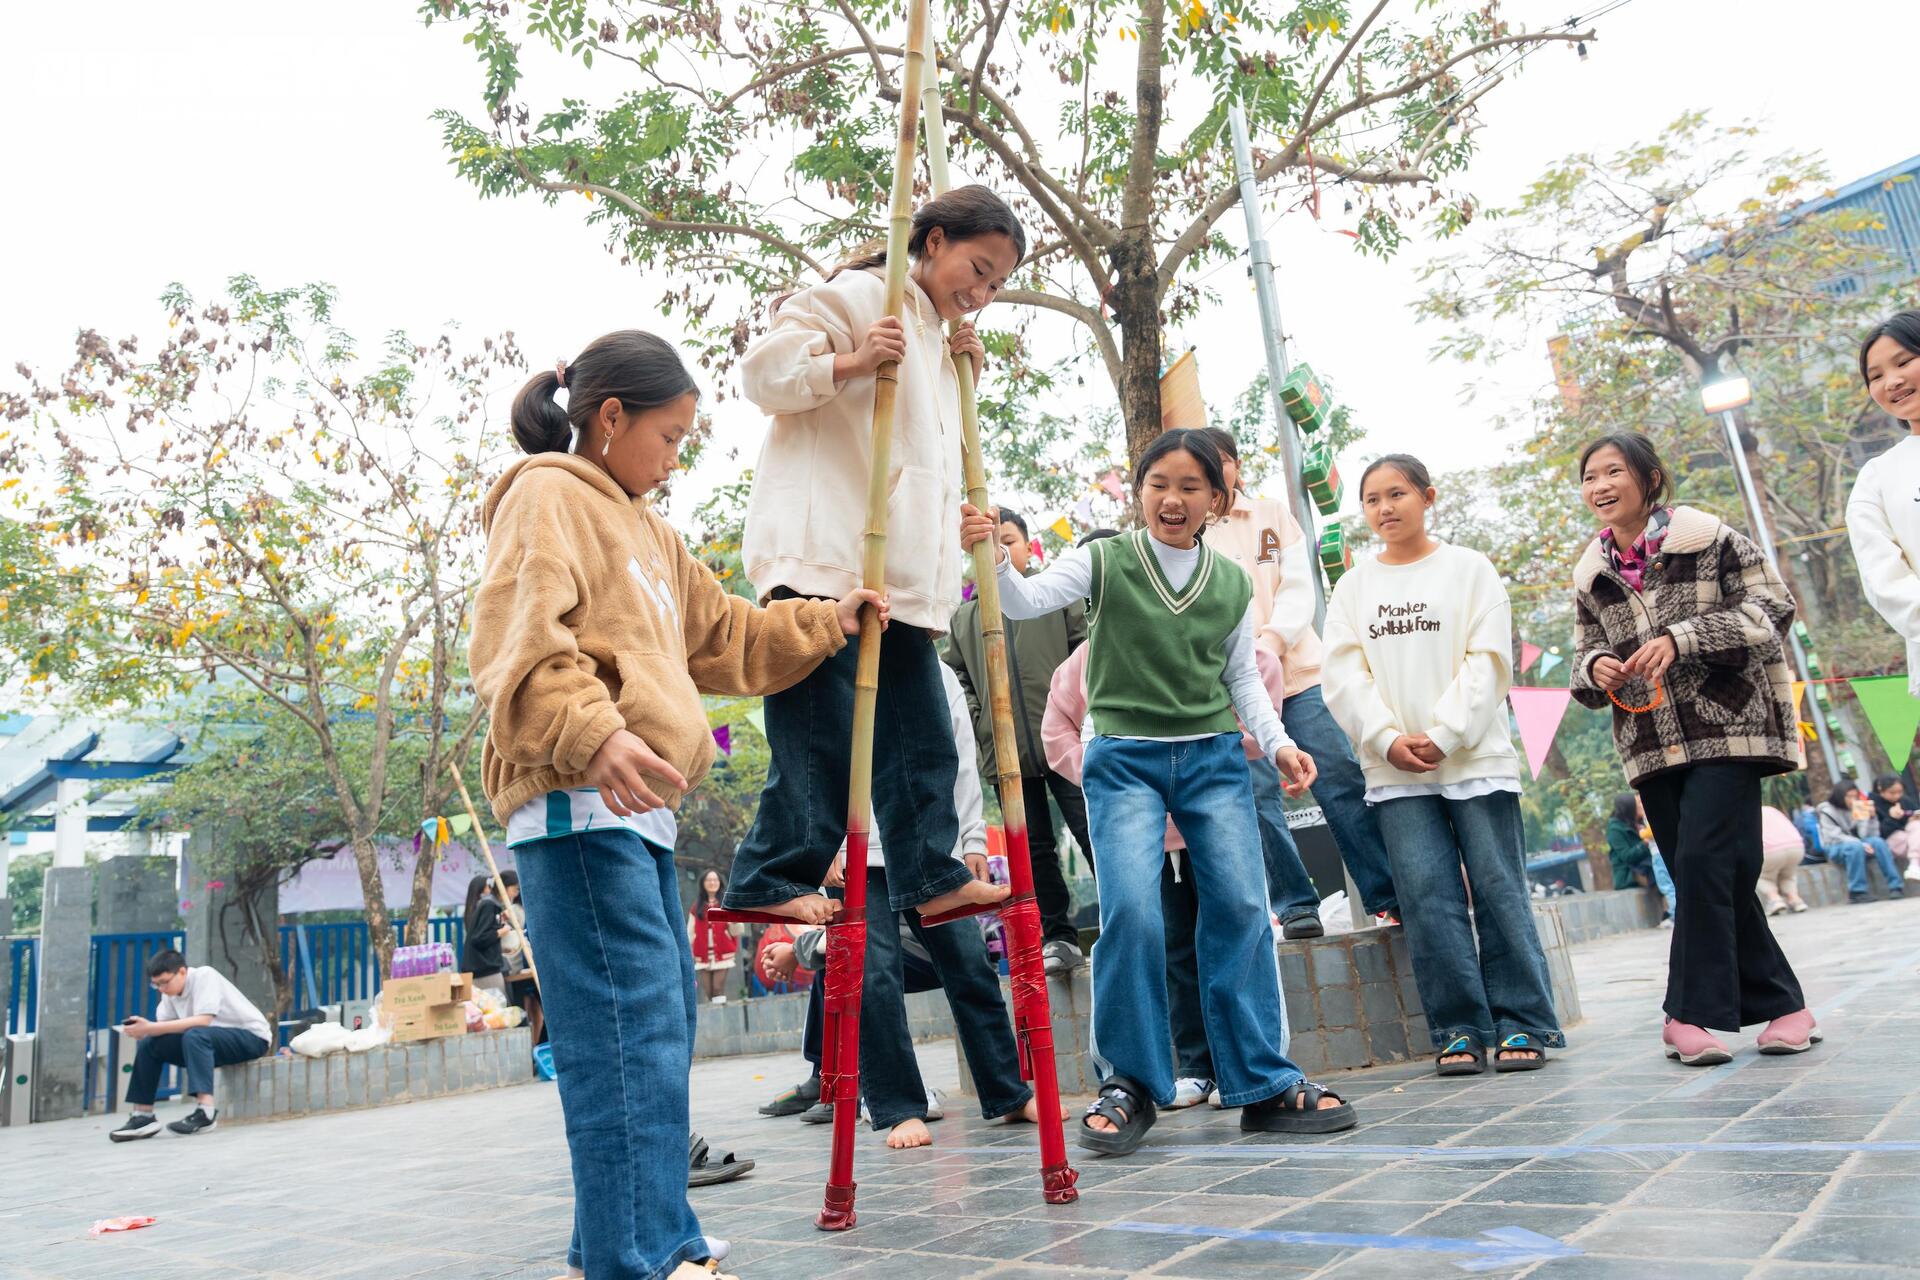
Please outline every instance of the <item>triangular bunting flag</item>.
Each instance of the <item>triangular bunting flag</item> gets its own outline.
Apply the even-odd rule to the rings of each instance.
[[[1524,672],[1530,669],[1535,661],[1539,659],[1544,651],[1541,647],[1522,640],[1520,646],[1520,671]]]
[[[1062,516],[1050,525],[1050,530],[1064,541],[1071,542],[1073,538],[1072,526],[1066,516]]]
[[[718,748],[722,754],[731,757],[731,730],[729,725],[723,725],[712,729],[712,734]]]
[[[1510,700],[1519,733],[1532,775],[1536,780],[1572,698],[1571,690],[1548,688],[1512,688],[1510,692]]]
[[[1101,489],[1107,493],[1114,501],[1124,501],[1125,493],[1119,471],[1111,470],[1098,482]]]
[[[448,820],[451,830],[455,835],[464,836],[470,832],[472,825],[472,820],[470,816],[464,813],[455,815]]]
[[[1905,768],[1913,751],[1916,729],[1920,729],[1920,701],[1909,692],[1907,675],[1852,678],[1849,683],[1878,738],[1897,770]]]
[[[764,711],[762,706],[757,705],[746,713],[745,719],[765,738],[766,732],[764,721]]]
[[[1543,655],[1540,660],[1538,674],[1544,678],[1559,665],[1563,663],[1565,659],[1557,655],[1549,653]]]
[[[1801,715],[1801,711],[1808,682],[1796,680],[1792,682],[1792,694],[1795,717],[1799,719]]]

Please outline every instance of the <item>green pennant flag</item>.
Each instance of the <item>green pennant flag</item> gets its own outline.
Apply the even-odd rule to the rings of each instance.
[[[761,706],[755,705],[746,715],[746,719],[764,738],[765,734],[764,714]]]
[[[1897,770],[1905,768],[1913,751],[1916,730],[1920,728],[1920,701],[1909,692],[1907,675],[1897,675],[1854,678],[1849,683],[1879,740]]]

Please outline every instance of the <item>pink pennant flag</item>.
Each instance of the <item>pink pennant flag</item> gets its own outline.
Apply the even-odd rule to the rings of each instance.
[[[1533,664],[1539,659],[1543,652],[1541,647],[1522,640],[1520,647],[1520,671],[1524,672],[1532,668]]]
[[[1124,501],[1125,493],[1118,470],[1111,470],[1098,481],[1100,486],[1114,501]]]
[[[1512,688],[1509,695],[1517,727],[1533,778],[1537,778],[1572,698],[1571,690],[1563,688]]]

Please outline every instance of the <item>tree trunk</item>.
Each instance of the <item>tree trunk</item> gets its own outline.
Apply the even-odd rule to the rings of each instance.
[[[371,832],[353,836],[351,846],[360,878],[370,942],[382,974],[389,970],[397,939],[392,928],[390,913],[384,902],[384,889],[379,864],[379,855]]]
[[[430,840],[422,839],[422,846],[413,870],[405,930],[406,945],[418,946],[428,942],[428,920],[432,907],[432,891],[434,872],[439,861],[438,846]]]
[[[1123,366],[1119,390],[1130,470],[1137,466],[1147,447],[1161,432],[1160,378],[1163,360],[1162,336],[1156,274],[1151,241],[1144,232],[1129,232],[1113,252],[1117,272],[1113,300],[1114,316],[1122,331]]]

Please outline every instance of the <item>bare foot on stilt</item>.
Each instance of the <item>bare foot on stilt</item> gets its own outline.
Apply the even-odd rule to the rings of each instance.
[[[809,894],[782,903],[770,905],[759,909],[767,913],[784,917],[809,925],[827,924],[838,912],[839,904],[820,894]]]
[[[909,1149],[932,1145],[933,1138],[925,1122],[917,1118],[910,1118],[894,1126],[887,1135],[886,1144],[890,1149]]]
[[[1005,901],[1010,895],[1010,886],[996,885],[981,880],[970,880],[954,890],[936,897],[915,908],[921,916],[932,916],[973,906],[996,904]]]
[[[1020,1111],[1009,1113],[1003,1118],[1006,1123],[1038,1123],[1039,1115],[1039,1103],[1037,1098],[1030,1098]],[[1063,1102],[1059,1108],[1059,1117],[1062,1122],[1068,1119],[1069,1111]]]

